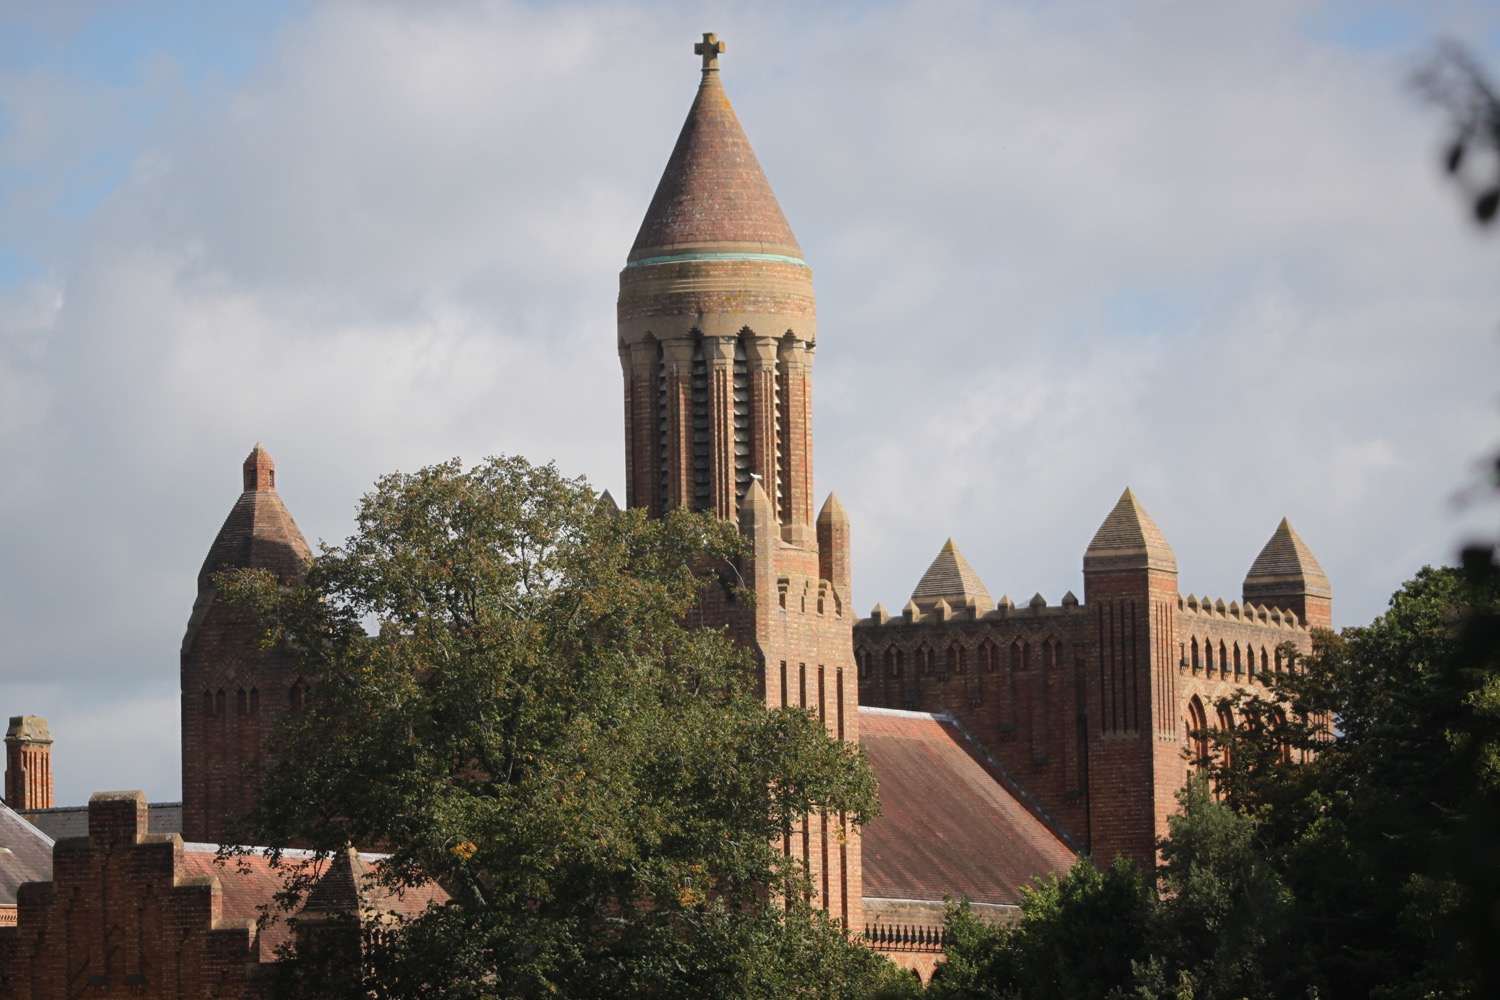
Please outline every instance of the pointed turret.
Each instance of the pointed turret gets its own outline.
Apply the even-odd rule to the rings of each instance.
[[[1292,611],[1311,627],[1331,628],[1331,585],[1321,566],[1287,519],[1283,519],[1252,565],[1244,581],[1242,592],[1244,600]]]
[[[212,577],[224,569],[264,569],[288,585],[301,580],[312,555],[305,539],[276,491],[275,462],[258,443],[243,464],[243,489],[210,548],[198,575],[198,591],[181,647],[183,835],[190,841],[219,842],[228,829],[228,818],[246,813],[254,804],[253,783],[245,767],[262,756],[274,723],[298,698],[295,657],[285,648],[266,649],[260,644],[261,634],[249,609],[222,602]]]
[[[951,607],[962,608],[970,604],[982,611],[988,611],[996,606],[982,580],[949,538],[919,581],[910,598],[923,612],[933,610],[939,600],[945,600]]]
[[[704,61],[699,87],[620,276],[617,346],[625,379],[627,506],[647,508],[655,517],[677,507],[712,510],[728,520],[752,476],[760,476],[787,543],[806,549],[816,544],[812,487],[810,373],[816,336],[816,308],[809,268],[723,88],[718,62],[725,45],[710,33],[695,48]]]
[[[1176,573],[1177,567],[1174,552],[1157,526],[1141,505],[1131,489],[1127,487],[1118,502],[1097,531],[1084,556],[1084,572],[1138,569],[1153,569]]]
[[[848,515],[835,493],[830,493],[818,516],[816,524],[821,577],[832,583],[844,601],[848,602],[851,582],[850,543],[850,523]]]
[[[312,555],[303,535],[277,493],[275,486],[275,462],[258,442],[243,464],[243,492],[226,519],[202,564],[198,579],[200,592],[212,587],[212,573],[227,568],[269,569],[285,580],[299,580]]]
[[[699,88],[630,252],[630,261],[711,248],[721,251],[735,246],[751,252],[801,258],[801,250],[722,86],[716,53],[699,52],[706,58]],[[724,43],[705,35],[705,44],[722,52]]]

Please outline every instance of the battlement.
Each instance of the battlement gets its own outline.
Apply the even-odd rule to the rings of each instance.
[[[1297,615],[1293,610],[1257,605],[1247,602],[1243,605],[1236,601],[1225,602],[1222,598],[1213,600],[1190,594],[1184,597],[1179,595],[1177,606],[1179,613],[1191,617],[1243,622],[1249,624],[1282,629],[1303,634],[1311,632],[1311,626],[1299,620]]]
[[[1070,590],[1061,599],[1059,605],[1050,605],[1040,593],[1034,594],[1025,606],[1017,607],[1009,595],[1003,595],[991,609],[972,599],[957,608],[951,606],[941,597],[925,611],[915,600],[909,601],[898,616],[892,617],[881,604],[877,604],[867,618],[859,619],[856,623],[857,627],[876,626],[902,626],[914,624],[938,625],[952,622],[999,621],[1050,619],[1076,615],[1084,606]]]

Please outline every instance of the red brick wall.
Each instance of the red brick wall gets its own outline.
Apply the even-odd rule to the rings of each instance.
[[[90,801],[89,836],[60,841],[55,845],[53,882],[26,884],[18,893],[17,926],[0,929],[0,997],[9,1000],[48,1000],[77,997],[208,998],[248,999],[263,996],[258,940],[252,922],[223,920],[219,879],[181,877],[182,840],[174,835],[147,835],[146,798],[137,793],[100,793]]]
[[[1214,721],[1216,701],[1251,683],[1250,653],[1260,673],[1262,652],[1274,671],[1278,645],[1289,640],[1303,652],[1310,647],[1310,630],[1279,612],[1190,600],[1175,593],[1176,576],[1159,569],[1090,574],[1087,603],[955,612],[946,620],[934,613],[858,621],[854,633],[861,704],[953,714],[1025,791],[1030,799],[1071,841],[1106,862],[1116,851],[1149,863],[1188,770],[1186,717],[1190,700],[1197,695]],[[1214,668],[1207,668],[1204,646],[1214,643]],[[1192,660],[1192,639],[1199,642],[1198,666]],[[1240,672],[1233,666],[1236,643],[1240,650]],[[1227,660],[1217,653],[1223,641]]]
[[[221,843],[235,818],[254,806],[254,767],[261,759],[276,722],[290,713],[300,691],[293,688],[300,683],[293,657],[283,649],[258,649],[257,632],[246,610],[224,605],[215,598],[189,633],[181,657],[181,719],[183,779],[183,837],[190,842]]]

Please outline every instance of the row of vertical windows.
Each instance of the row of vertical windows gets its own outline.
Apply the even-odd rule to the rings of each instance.
[[[223,688],[215,690],[204,690],[202,694],[202,713],[205,718],[225,718],[230,705],[230,697]],[[260,693],[257,687],[239,689],[232,694],[235,715],[242,717],[256,717],[260,711]],[[287,711],[294,716],[300,716],[303,710],[306,687],[300,680],[287,689]]]
[[[1204,639],[1201,646],[1197,637],[1192,637],[1182,656],[1182,666],[1189,667],[1195,673],[1201,671],[1254,676],[1258,673],[1280,673],[1283,669],[1283,658],[1280,650],[1268,651],[1264,646],[1258,650],[1252,645],[1247,645],[1243,650],[1238,642],[1229,647],[1222,639],[1216,644],[1210,639]]]
[[[713,507],[712,469],[713,425],[712,401],[713,389],[701,336],[695,341],[691,360],[687,422],[690,439],[690,453],[683,457],[690,471],[691,492],[690,506],[703,511]],[[744,338],[735,339],[732,372],[733,483],[736,497],[742,496],[752,481],[753,395]],[[658,345],[655,396],[659,489],[664,504],[672,494],[670,388],[664,348]],[[764,483],[783,523],[789,517],[786,471],[789,466],[788,446],[781,429],[789,424],[784,413],[783,366],[779,360],[772,373],[772,417],[779,469],[771,481]]]

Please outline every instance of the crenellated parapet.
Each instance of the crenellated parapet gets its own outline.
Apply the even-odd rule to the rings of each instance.
[[[1300,654],[1310,649],[1314,629],[1326,626],[1330,589],[1308,548],[1284,520],[1250,570],[1243,600],[1208,599],[1178,591],[1177,559],[1164,535],[1129,489],[1125,491],[1093,537],[1084,558],[1084,601],[1069,591],[1055,605],[1038,594],[1020,605],[1006,595],[997,600],[949,538],[898,615],[879,604],[853,627],[861,704],[952,714],[1072,837],[1102,856],[1119,851],[1149,862],[1183,778],[1187,736],[1204,713],[1259,677],[1287,669],[1287,642]]]
[[[1225,602],[1222,598],[1216,599],[1200,598],[1190,594],[1184,597],[1179,596],[1178,607],[1179,613],[1190,616],[1238,622],[1275,628],[1282,628],[1303,633],[1310,632],[1312,627],[1307,623],[1300,621],[1294,610],[1252,604],[1248,602],[1242,606],[1238,601]]]

